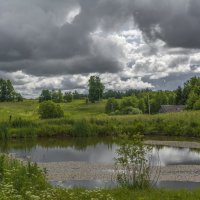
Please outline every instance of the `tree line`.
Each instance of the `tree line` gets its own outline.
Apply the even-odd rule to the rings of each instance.
[[[130,96],[125,96],[119,99],[113,97],[108,99],[106,105],[106,113],[119,114],[132,114],[149,113],[151,114],[158,113],[161,105],[174,105],[175,103],[176,96],[175,92],[171,91],[153,91],[149,90],[145,91],[146,90],[143,91],[138,93],[134,93]]]
[[[43,89],[39,97],[39,102],[49,101],[50,100],[56,103],[72,102],[74,98],[75,99],[82,99],[86,97],[86,95],[78,93],[77,91],[71,92],[67,92],[63,93],[60,89],[58,90],[51,90],[45,89],[44,91]]]
[[[105,87],[98,76],[91,76],[88,82],[89,91],[89,95],[83,94],[81,94],[76,91],[72,92],[68,92],[62,93],[62,91],[60,90],[49,90],[47,89],[42,91],[39,97],[39,102],[41,102],[51,100],[56,103],[68,102],[72,102],[73,99],[81,99],[86,98],[86,102],[90,102],[95,103],[96,101],[100,101],[103,97],[103,92]]]
[[[200,77],[192,77],[191,79],[185,82],[183,87],[180,87],[180,85],[176,91],[175,90],[176,94],[176,104],[179,105],[186,105],[186,107],[187,109],[200,110]]]
[[[149,113],[153,114],[159,112],[161,105],[185,105],[185,109],[190,110],[200,110],[200,77],[193,77],[184,83],[183,87],[179,86],[176,90],[172,91],[153,91],[148,89],[142,90],[137,90],[133,89],[122,92],[118,91],[114,91],[110,90],[104,93],[104,98],[108,98],[106,106],[106,112],[114,114],[130,114]]]
[[[9,80],[0,79],[0,102],[6,102],[19,101],[23,101],[23,98],[20,93],[17,93],[14,88],[11,81]]]
[[[86,99],[87,104],[89,102],[94,103],[103,99],[107,99],[106,110],[107,113],[119,113],[123,114],[140,113],[158,113],[161,105],[185,105],[187,110],[188,109],[200,110],[200,77],[194,77],[189,80],[185,82],[183,87],[179,86],[176,90],[172,91],[155,91],[148,89],[139,90],[135,89],[131,89],[123,92],[119,91],[109,90],[104,92],[105,87],[101,80],[98,76],[91,76],[88,82],[88,95],[84,94],[79,94],[78,92],[70,93],[72,92],[63,93],[59,90],[43,90],[39,98],[40,102],[48,100],[51,100],[57,103],[64,102],[70,102],[74,99]]]

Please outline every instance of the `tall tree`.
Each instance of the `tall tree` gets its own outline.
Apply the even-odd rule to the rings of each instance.
[[[183,92],[181,87],[179,86],[175,92],[176,92],[176,105],[181,105],[183,102]]]
[[[19,94],[15,92],[14,88],[11,81],[10,80],[6,80],[0,79],[0,102],[11,101],[16,101],[14,100],[18,101],[21,100],[19,101],[23,100],[22,96]],[[19,96],[20,95],[20,98],[18,98]]]
[[[105,88],[103,84],[98,76],[91,76],[89,80],[88,87],[89,85],[89,99],[93,104],[95,101],[99,101],[103,96],[103,94],[104,88]]]
[[[63,98],[65,102],[72,102],[73,98],[73,96],[71,92],[65,92],[64,97]]]
[[[52,96],[50,91],[48,90],[42,90],[42,92],[39,98],[39,102],[48,101],[48,100],[52,100]]]
[[[2,79],[0,81],[0,101],[3,102],[7,100],[6,98],[7,94],[7,92],[6,81]]]
[[[13,86],[10,80],[7,80],[6,83],[6,100],[9,101],[14,101],[15,95],[15,91]]]

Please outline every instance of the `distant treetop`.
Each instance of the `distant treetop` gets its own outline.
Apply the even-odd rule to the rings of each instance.
[[[0,79],[0,102],[6,102],[19,101],[23,101],[23,98],[20,93],[17,93],[14,88],[11,81],[9,80]]]

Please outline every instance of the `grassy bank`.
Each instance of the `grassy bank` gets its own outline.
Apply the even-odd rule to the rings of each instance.
[[[138,200],[154,200],[161,199],[166,200],[170,199],[183,200],[192,200],[199,199],[200,195],[200,190],[172,190],[158,189],[136,190],[129,190],[124,188],[108,189],[96,189],[92,190],[80,189],[68,189],[54,188],[48,184],[42,171],[38,169],[36,165],[32,164],[24,164],[9,157],[0,155],[0,199],[3,200],[77,200],[90,200],[94,199],[101,200],[110,200],[114,199],[118,200],[127,200],[131,199]]]
[[[161,114],[150,116],[145,115],[129,116],[117,116],[113,117],[109,116],[89,117],[68,117],[60,119],[46,120],[34,120],[20,119],[18,118],[14,119],[10,122],[8,121],[0,122],[0,139],[19,138],[25,138],[48,137],[61,137],[66,136],[75,137],[104,136],[117,136],[123,134],[129,134],[133,135],[139,133],[146,135],[160,135],[177,136],[196,137],[200,137],[200,112],[196,112],[188,112],[165,114]]]
[[[96,104],[92,104],[86,105],[83,100],[78,100],[71,103],[61,104],[65,112],[65,117],[61,119],[45,120],[40,120],[37,113],[39,103],[35,101],[27,101],[19,103],[0,103],[0,139],[19,138],[50,137],[65,136],[79,137],[94,136],[117,136],[121,134],[132,134],[141,133],[145,135],[160,135],[177,136],[196,137],[200,137],[200,112],[196,111],[187,111],[179,113],[175,113],[150,115],[109,116],[104,113],[104,106],[105,102],[101,102]],[[9,121],[9,116],[12,115],[11,121]]]

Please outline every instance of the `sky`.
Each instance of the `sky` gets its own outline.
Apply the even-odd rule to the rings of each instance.
[[[86,94],[88,78],[92,75],[99,75],[105,85],[106,89],[121,90],[150,88],[154,90],[174,90],[192,76],[198,76],[200,72],[200,0],[194,0],[76,0],[0,0],[0,78],[12,80],[14,87],[24,96],[30,98],[38,96],[42,89],[61,89],[64,91],[72,91],[77,90]]]

